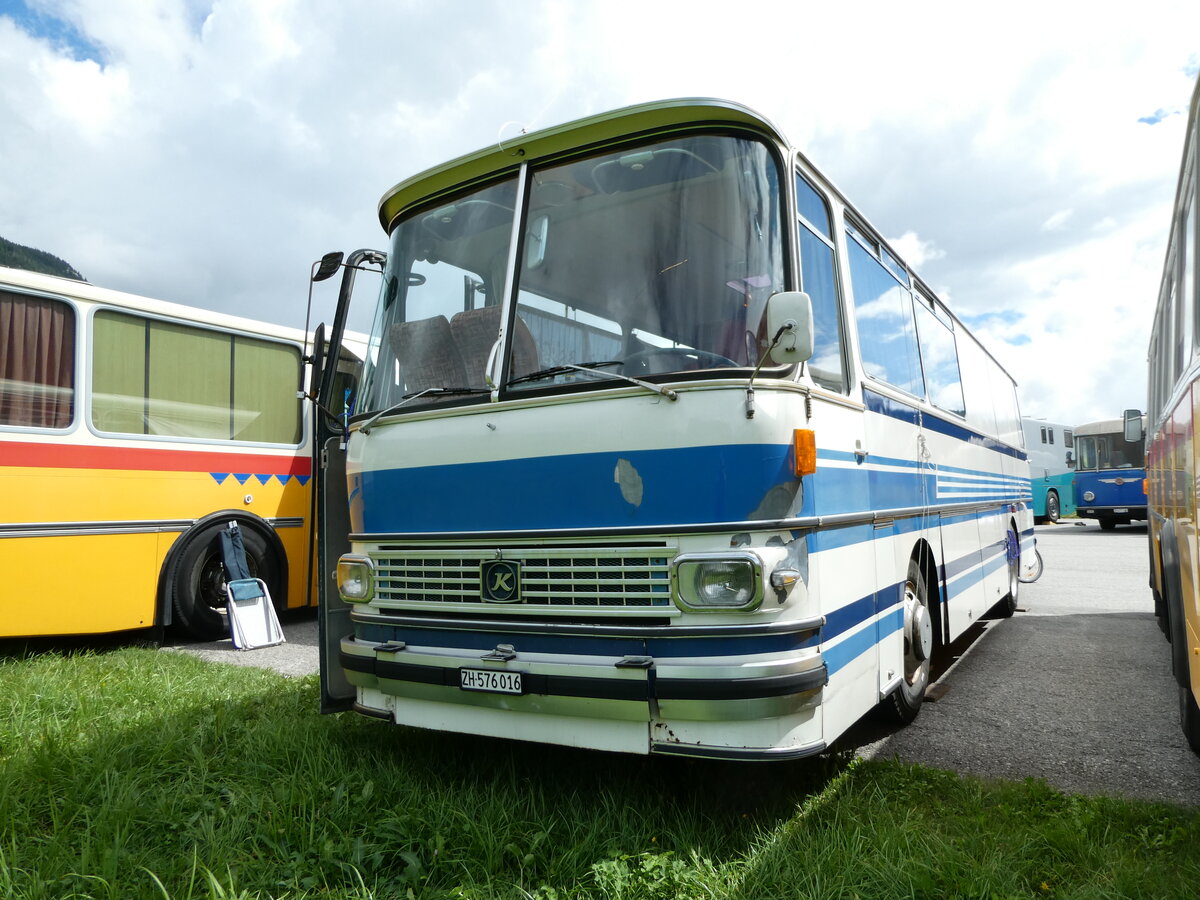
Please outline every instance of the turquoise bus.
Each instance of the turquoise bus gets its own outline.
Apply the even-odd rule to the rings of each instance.
[[[1057,522],[1061,517],[1073,515],[1075,511],[1073,484],[1075,464],[1072,427],[1024,416],[1022,422],[1026,449],[1030,464],[1033,511],[1036,523]]]

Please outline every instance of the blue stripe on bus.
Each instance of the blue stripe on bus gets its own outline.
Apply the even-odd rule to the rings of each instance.
[[[830,677],[863,654],[872,650],[887,637],[903,628],[903,608],[897,608],[883,616],[873,625],[869,624],[836,645],[822,650],[822,659],[826,665],[827,672]]]
[[[803,490],[792,469],[792,447],[787,444],[737,444],[657,450],[578,454],[370,471],[354,476],[351,486],[353,529],[360,532],[487,531],[706,524],[711,522],[769,520],[861,510],[931,506],[955,497],[977,500],[1027,499],[1029,481],[992,472],[954,468],[939,469],[910,460],[879,458],[859,467],[821,466]],[[845,461],[851,454],[822,450],[817,459]],[[953,472],[948,483],[941,473]]]
[[[1011,446],[974,430],[912,405],[877,393],[864,387],[863,392],[864,403],[870,411],[911,424],[919,425],[927,430],[945,435],[961,441],[968,442],[1023,461],[1028,458],[1024,450]]]
[[[376,533],[629,527],[789,518],[795,515],[801,481],[794,476],[791,445],[747,444],[567,455],[370,471],[354,476],[351,491],[361,490],[361,500],[352,506],[353,530]]]

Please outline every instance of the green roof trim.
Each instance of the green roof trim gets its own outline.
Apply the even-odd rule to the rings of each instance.
[[[660,133],[709,125],[744,128],[782,144],[787,144],[777,128],[753,110],[732,102],[707,98],[692,98],[652,102],[618,109],[527,134],[522,134],[495,146],[474,152],[434,167],[401,182],[385,193],[379,204],[379,219],[386,233],[408,206],[517,170],[523,162],[541,162],[586,147],[597,147],[635,135]]]

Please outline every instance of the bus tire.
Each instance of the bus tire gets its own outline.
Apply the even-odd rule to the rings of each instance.
[[[1110,531],[1115,529],[1117,524],[1115,518],[1108,516],[1103,516],[1098,518],[1099,525],[1102,530]]]
[[[904,670],[902,682],[885,700],[881,706],[889,718],[900,724],[908,724],[916,718],[923,702],[930,678],[931,658],[934,646],[934,630],[926,578],[916,560],[910,561],[903,591],[904,621]]]
[[[1048,491],[1046,498],[1046,512],[1045,519],[1051,523],[1057,523],[1060,517],[1061,509],[1057,492],[1053,491]]]
[[[1200,754],[1200,708],[1190,687],[1180,686],[1179,691],[1181,728],[1187,741],[1193,752]]]
[[[1172,674],[1180,687],[1190,689],[1190,655],[1188,651],[1187,624],[1183,610],[1181,582],[1178,570],[1172,560],[1167,563],[1170,568],[1164,572],[1167,591],[1165,599],[1168,610],[1168,626],[1170,633]]]
[[[1017,609],[1020,578],[1020,547],[1015,524],[1011,522],[1006,534],[1006,560],[1008,580],[1008,592],[995,607],[996,613],[1003,618],[1011,618]],[[1014,547],[1016,551],[1010,552],[1009,547]]]
[[[227,518],[197,528],[180,539],[185,542],[174,557],[168,580],[174,619],[192,638],[204,641],[218,640],[230,634],[226,610],[225,572],[220,549],[219,533],[227,527]],[[252,576],[263,580],[274,598],[282,591],[281,566],[278,558],[261,532],[255,527],[241,522],[241,531],[249,570]]]

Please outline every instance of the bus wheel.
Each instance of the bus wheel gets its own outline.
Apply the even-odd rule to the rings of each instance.
[[[217,640],[230,635],[226,611],[225,571],[221,555],[219,535],[228,523],[215,522],[184,538],[187,542],[178,556],[169,580],[175,620],[192,637],[199,640]],[[241,527],[241,531],[249,570],[252,576],[262,579],[274,596],[280,585],[280,567],[262,535],[253,527]]]
[[[996,611],[1000,617],[1007,618],[1012,616],[1017,609],[1020,578],[1020,549],[1014,523],[1006,532],[1006,548],[1008,583],[1008,594],[996,605]]]
[[[1060,504],[1058,496],[1054,490],[1047,493],[1046,502],[1046,514],[1045,518],[1052,523],[1058,523],[1060,516]]]
[[[1099,517],[1099,525],[1102,530],[1110,531],[1115,529],[1117,524],[1116,520],[1112,517],[1106,517]]]
[[[1190,687],[1179,686],[1180,716],[1182,730],[1191,748],[1195,753],[1200,754],[1200,709]]]
[[[904,590],[904,668],[903,679],[884,704],[885,709],[899,724],[906,724],[914,720],[919,712],[929,683],[931,658],[934,644],[932,622],[925,576],[914,559],[909,564]]]

